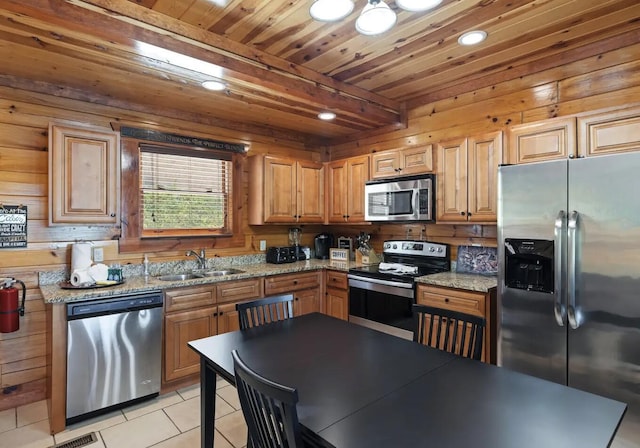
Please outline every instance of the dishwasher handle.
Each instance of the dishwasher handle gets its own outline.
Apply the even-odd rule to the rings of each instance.
[[[154,308],[163,306],[163,295],[161,291],[137,294],[113,297],[106,297],[99,299],[92,299],[86,301],[67,303],[67,320],[83,319],[102,315],[123,313],[137,310]]]

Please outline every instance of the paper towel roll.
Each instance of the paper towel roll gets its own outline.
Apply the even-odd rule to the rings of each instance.
[[[93,280],[97,282],[102,281],[106,281],[108,278],[108,267],[104,264],[97,264],[92,266],[88,269],[88,273]]]
[[[88,269],[82,269],[78,270],[74,270],[70,277],[70,283],[74,286],[79,286],[89,284],[93,284],[95,283],[93,279],[89,274]]]
[[[92,243],[82,242],[84,243],[77,243],[73,244],[72,248],[71,261],[71,270],[72,272],[89,268],[92,264]]]

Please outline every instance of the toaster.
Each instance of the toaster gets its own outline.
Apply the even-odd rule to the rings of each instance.
[[[297,261],[298,258],[296,253],[295,246],[278,246],[274,247],[268,247],[266,255],[266,263],[278,264],[289,263]]]

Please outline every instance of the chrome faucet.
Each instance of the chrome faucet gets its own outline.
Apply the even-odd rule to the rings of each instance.
[[[206,260],[205,249],[200,249],[200,254],[199,254],[192,250],[187,251],[185,255],[187,256],[191,256],[192,255],[196,257],[199,270],[200,269],[206,269]]]

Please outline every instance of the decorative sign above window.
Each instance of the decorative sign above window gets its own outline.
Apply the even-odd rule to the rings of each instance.
[[[134,128],[123,126],[120,129],[121,136],[156,142],[181,145],[202,147],[202,148],[240,153],[246,153],[245,145],[241,144],[225,142],[194,137],[184,136],[152,130]]]
[[[0,204],[0,248],[15,248],[27,246],[27,207],[22,205],[15,206],[9,205],[4,205]]]

